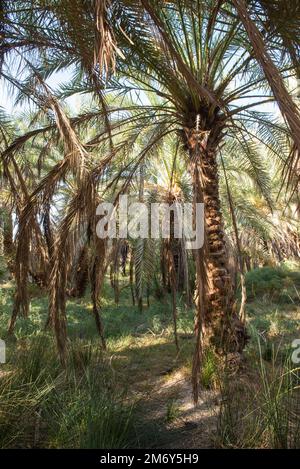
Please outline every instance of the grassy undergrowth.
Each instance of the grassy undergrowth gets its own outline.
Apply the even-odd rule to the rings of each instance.
[[[113,376],[98,347],[94,345],[77,341],[72,342],[69,347],[69,360],[66,372],[62,370],[56,358],[55,345],[51,336],[41,333],[19,343],[10,354],[9,360],[0,382],[0,447],[34,447],[45,446],[49,447],[114,448],[123,448],[136,441],[132,422],[133,406],[125,401],[125,392],[117,392]],[[13,345],[9,344],[11,350]]]
[[[103,352],[97,335],[88,294],[81,300],[71,299],[67,304],[68,326],[68,365],[66,371],[62,370],[57,359],[55,343],[51,333],[44,330],[47,313],[47,298],[36,286],[30,285],[31,304],[29,320],[19,318],[14,337],[7,338],[7,363],[0,366],[0,447],[101,448],[150,447],[161,445],[159,433],[184,418],[176,393],[169,393],[165,402],[158,404],[165,409],[160,417],[148,418],[148,409],[156,383],[169,382],[178,371],[189,379],[194,342],[193,335],[193,310],[186,308],[178,297],[178,326],[180,349],[178,355],[174,343],[171,309],[169,298],[159,301],[151,297],[149,307],[144,307],[142,312],[132,305],[127,280],[122,278],[120,304],[115,305],[112,291],[107,280],[102,301],[102,313],[109,350]],[[297,416],[300,411],[297,387],[299,383],[298,372],[290,362],[292,341],[300,337],[300,275],[295,266],[284,265],[274,268],[255,269],[247,274],[248,303],[247,308],[248,327],[251,336],[240,372],[227,371],[211,350],[205,352],[202,369],[202,388],[219,396],[220,405],[215,408],[218,415],[216,428],[212,429],[213,444],[219,447],[300,447],[300,434]],[[0,337],[5,339],[11,309],[14,288],[11,282],[2,283],[0,293]]]
[[[92,314],[91,304],[88,294],[82,299],[68,301],[67,309],[68,323],[68,365],[65,371],[59,366],[53,334],[43,328],[47,317],[47,298],[35,285],[30,286],[30,315],[28,319],[19,318],[13,337],[6,337],[7,326],[12,307],[14,287],[11,282],[2,283],[0,302],[0,337],[6,339],[7,353],[7,363],[0,368],[0,447],[101,448],[121,448],[152,444],[149,439],[155,439],[155,428],[150,426],[145,431],[139,405],[141,397],[130,389],[137,380],[150,382],[150,374],[161,373],[162,355],[166,370],[173,366],[188,366],[192,351],[191,341],[193,329],[193,312],[179,305],[178,331],[182,341],[180,353],[176,353],[173,336],[172,321],[169,301],[153,302],[141,312],[131,304],[131,297],[127,287],[122,290],[120,305],[115,305],[108,281],[105,286],[102,304],[102,312],[108,348],[105,354],[101,349]],[[147,393],[147,383],[142,390]]]
[[[257,447],[276,448],[300,448],[300,371],[299,364],[292,363],[292,342],[300,337],[300,273],[297,265],[285,264],[277,267],[266,267],[249,271],[246,277],[248,299],[247,310],[248,329],[251,337],[245,353],[245,360],[238,374],[222,373],[218,378],[221,397],[221,403],[218,421],[217,446],[249,448]]]

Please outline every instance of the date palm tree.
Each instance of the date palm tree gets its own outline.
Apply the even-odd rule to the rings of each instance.
[[[259,155],[259,146],[264,144],[271,156],[285,162],[289,149],[289,134],[283,124],[274,121],[256,107],[275,101],[282,102],[287,95],[275,91],[272,74],[257,65],[257,48],[249,39],[250,29],[243,26],[246,15],[237,8],[244,4],[240,1],[235,10],[230,2],[190,1],[178,0],[163,2],[140,0],[87,2],[77,1],[57,2],[28,2],[31,8],[24,8],[23,1],[17,15],[19,28],[11,21],[6,22],[2,50],[4,57],[11,51],[34,62],[33,73],[29,72],[26,85],[32,85],[32,78],[40,75],[45,78],[58,69],[75,66],[74,78],[65,94],[84,91],[93,92],[100,100],[102,109],[85,120],[94,118],[104,123],[104,129],[89,143],[95,145],[110,141],[112,149],[115,137],[124,132],[123,138],[135,143],[143,131],[146,143],[128,164],[130,175],[134,174],[160,143],[169,135],[177,141],[193,182],[194,201],[205,204],[205,242],[203,247],[195,252],[197,276],[197,316],[196,327],[198,340],[195,358],[195,371],[200,361],[202,337],[221,351],[242,352],[247,336],[244,326],[237,317],[233,308],[233,292],[229,272],[219,192],[219,178],[220,156],[223,145],[229,146],[231,157],[242,147],[254,174],[260,191],[268,199],[268,187]],[[103,173],[104,163],[99,172],[84,171],[84,178],[79,168],[81,160],[90,161],[74,130],[74,126],[65,118],[56,101],[44,92],[43,100],[38,96],[40,104],[54,112],[61,137],[66,143],[66,159],[38,189],[31,201],[31,205],[39,199],[41,192],[48,191],[71,170],[78,176],[80,196],[75,197],[69,215],[75,214],[75,205],[86,200],[83,193]],[[64,283],[59,273],[63,266],[57,259],[57,276],[54,290],[60,291],[60,295],[53,296],[53,310],[59,309],[63,312],[61,293]],[[297,144],[297,111],[283,106],[283,111]],[[281,90],[282,79],[293,75],[293,68],[288,58],[275,73]],[[112,111],[104,100],[109,91],[127,99],[127,106],[117,105]],[[131,113],[114,125],[112,115],[117,112],[122,114]],[[3,71],[4,77],[17,86],[16,78]],[[146,99],[147,92],[156,96],[156,102]],[[65,244],[61,243],[57,256],[64,251]],[[113,149],[107,159],[110,163],[115,154]],[[69,227],[70,217],[65,220],[64,229]],[[112,76],[107,72],[113,69],[116,73]],[[27,86],[27,94],[33,89]],[[12,9],[12,2],[6,2]],[[95,199],[95,191],[90,196]]]
[[[245,343],[246,334],[238,320],[233,317],[232,308],[233,300],[227,263],[222,214],[220,209],[218,163],[221,146],[230,143],[234,152],[234,143],[244,146],[252,164],[258,164],[257,171],[263,171],[259,166],[259,157],[251,133],[257,142],[265,140],[261,133],[267,129],[288,135],[278,123],[268,121],[266,116],[257,111],[258,104],[272,102],[273,98],[264,75],[253,59],[251,46],[240,22],[235,19],[230,21],[218,8],[206,8],[201,4],[178,1],[159,5],[144,17],[143,35],[131,30],[132,47],[126,48],[126,63],[118,62],[117,69],[119,76],[125,77],[125,85],[121,81],[117,86],[121,92],[130,93],[136,90],[153,93],[162,98],[159,103],[150,109],[160,117],[160,127],[166,134],[173,133],[180,145],[186,147],[186,162],[192,175],[195,201],[205,203],[206,242],[201,251],[197,253],[199,314],[198,319],[205,331],[204,336],[218,348],[241,351]],[[279,149],[271,145],[271,150],[280,158]],[[254,128],[259,123],[258,135]],[[266,189],[261,181],[261,192]]]

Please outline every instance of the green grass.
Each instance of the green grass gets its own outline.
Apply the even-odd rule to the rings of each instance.
[[[52,333],[43,329],[47,316],[47,298],[34,286],[30,286],[30,314],[28,319],[18,318],[14,337],[6,337],[7,326],[11,312],[13,300],[13,286],[9,283],[3,284],[0,299],[0,337],[6,338],[7,348],[7,363],[1,366],[0,389],[0,447],[101,448],[124,448],[130,446],[146,445],[152,430],[149,426],[146,430],[135,407],[139,400],[130,387],[136,384],[137,379],[142,382],[145,392],[150,377],[156,370],[159,375],[162,363],[185,366],[190,360],[193,345],[190,340],[182,340],[180,354],[177,355],[173,337],[172,318],[169,301],[159,302],[151,299],[150,308],[144,307],[142,312],[132,306],[130,291],[124,287],[121,293],[121,305],[115,305],[108,281],[105,285],[101,312],[105,326],[108,348],[106,354],[101,351],[99,338],[96,331],[89,295],[80,300],[72,299],[67,302],[68,334],[68,362],[67,371],[63,371],[60,366]],[[191,336],[193,329],[193,312],[179,303],[179,314],[178,328],[180,336]],[[121,279],[121,286],[127,281]]]
[[[101,311],[109,350],[102,352],[94,321],[89,294],[80,300],[70,299],[67,303],[68,333],[68,365],[65,372],[60,366],[52,333],[44,330],[47,313],[47,297],[36,286],[30,285],[30,315],[28,319],[18,318],[14,337],[5,337],[12,308],[14,288],[11,282],[3,283],[0,292],[0,337],[7,341],[7,363],[0,368],[0,447],[96,448],[152,447],[160,444],[160,438],[182,417],[176,394],[171,386],[165,397],[164,411],[159,419],[156,415],[158,409],[154,408],[153,392],[159,391],[157,383],[172,383],[173,376],[179,371],[189,380],[194,346],[193,329],[193,309],[187,309],[178,297],[178,329],[180,349],[178,354],[174,343],[171,305],[168,296],[159,300],[151,295],[149,308],[145,303],[142,312],[132,305],[128,279],[120,278],[120,305],[115,305],[108,278],[104,288]],[[300,338],[300,307],[299,302],[300,276],[295,266],[284,265],[274,268],[267,267],[249,272],[246,277],[248,289],[247,318],[251,338],[245,353],[242,369],[237,375],[223,369],[222,363],[211,350],[205,350],[202,366],[201,385],[206,392],[219,393],[221,402],[217,428],[212,429],[218,447],[295,447],[299,446],[298,429],[293,417],[297,403],[294,388],[298,381],[297,373],[290,369],[291,343],[296,338]],[[149,408],[154,416],[149,418]]]
[[[201,371],[201,383],[203,387],[207,389],[211,389],[215,388],[217,384],[218,372],[218,359],[215,353],[211,349],[207,349],[204,353],[203,361]]]
[[[262,447],[273,448],[300,448],[300,432],[299,417],[300,406],[299,383],[299,371],[291,362],[292,349],[291,345],[293,340],[300,337],[300,311],[299,300],[300,274],[297,266],[286,263],[275,268],[267,267],[253,270],[246,275],[248,294],[247,310],[248,328],[251,338],[246,350],[244,367],[239,374],[234,375],[224,369],[218,379],[221,397],[221,404],[218,418],[217,439],[216,443],[217,447],[244,448]]]
[[[40,333],[24,340],[15,348],[6,367],[7,372],[0,380],[0,444],[1,448],[12,447],[30,447],[103,448],[124,448],[131,444],[136,443],[134,427],[132,423],[133,406],[126,401],[125,395],[118,390],[111,370],[98,347],[89,343],[73,342],[69,349],[69,359],[66,371],[62,370],[56,357],[54,340],[50,335]]]
[[[250,300],[257,298],[266,299],[275,303],[293,303],[300,304],[300,297],[299,293],[300,283],[300,272],[295,270],[291,270],[289,264],[283,263],[280,266],[257,268],[247,273],[246,278],[247,295]]]
[[[42,373],[35,381],[30,381],[26,384],[16,381],[2,383],[5,387],[3,394],[2,410],[0,430],[1,440],[1,447],[30,447],[43,446],[56,448],[124,448],[133,444],[137,444],[132,419],[133,407],[123,402],[122,398],[114,392],[113,382],[109,387],[107,382],[103,382],[103,377],[87,366],[81,376],[69,370],[68,375],[60,374],[54,378],[49,375],[45,378]],[[7,402],[7,411],[5,412],[5,402]],[[40,438],[36,437],[38,431]]]
[[[168,403],[167,404],[166,416],[165,418],[167,423],[171,423],[172,422],[178,418],[180,414],[180,409],[179,411],[178,405],[174,399],[170,399]]]
[[[220,412],[218,417],[217,440],[217,446],[233,448],[276,448],[281,449],[300,448],[300,424],[299,420],[300,402],[299,388],[300,382],[299,370],[290,361],[289,355],[284,362],[278,362],[279,351],[274,348],[270,351],[271,356],[266,357],[258,336],[258,357],[254,368],[257,372],[249,374],[248,379],[240,376],[235,379],[225,372],[220,379],[221,403]]]

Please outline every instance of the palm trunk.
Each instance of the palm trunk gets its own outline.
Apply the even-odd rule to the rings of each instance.
[[[192,370],[192,381],[194,402],[198,403],[198,392],[199,376],[201,369],[203,354],[203,335],[205,331],[206,303],[206,297],[205,292],[207,289],[207,274],[205,264],[206,238],[204,240],[204,245],[200,248],[193,251],[196,267],[196,286],[194,296],[196,308],[195,326],[196,344],[194,352]],[[194,211],[196,203],[204,203],[203,194],[198,163],[192,162],[193,195]],[[190,147],[190,153],[192,157],[195,149],[197,153],[197,148],[194,148],[192,144]]]
[[[53,325],[55,334],[60,361],[63,367],[66,367],[67,361],[67,325],[66,310],[65,297],[67,274],[67,268],[66,270],[67,260],[65,255],[61,258],[57,258],[53,270],[53,277],[51,278],[49,302],[49,311],[48,316],[49,322]]]
[[[177,294],[176,285],[176,272],[174,262],[174,258],[173,254],[172,249],[169,241],[168,246],[168,258],[169,274],[171,281],[171,285],[172,307],[173,323],[174,331],[174,339],[177,352],[178,354],[179,350],[179,346],[177,328],[177,307],[176,292]]]
[[[119,269],[118,265],[115,266],[114,277],[114,300],[116,305],[120,304],[119,303],[120,295],[119,278]]]
[[[99,270],[98,263],[104,260],[102,259],[100,260],[96,255],[91,271],[91,297],[93,305],[93,313],[95,321],[97,331],[99,335],[103,349],[106,350],[106,342],[104,332],[104,328],[100,311],[99,296],[101,289],[104,277],[105,272],[104,268]]]
[[[204,202],[205,243],[202,249],[196,251],[196,274],[198,314],[196,329],[202,328],[204,343],[213,345],[216,350],[221,352],[241,352],[244,348],[247,336],[243,325],[238,319],[234,312],[234,293],[230,275],[224,235],[223,220],[220,205],[218,171],[216,156],[216,144],[203,145],[201,141],[203,132],[191,131],[190,138],[188,138],[189,150],[192,166],[194,197],[196,202]]]
[[[165,243],[162,243],[161,247],[160,262],[161,271],[162,281],[162,285],[164,292],[164,294],[167,290],[167,281],[166,264],[166,260]]]

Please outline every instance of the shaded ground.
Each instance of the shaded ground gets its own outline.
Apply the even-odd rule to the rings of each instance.
[[[186,357],[192,355],[193,341],[193,336],[180,336],[181,349],[177,357],[174,344],[170,341],[170,336],[157,337],[148,334],[142,337],[137,337],[126,347],[116,351],[112,358],[112,365],[120,380],[126,381],[129,387],[129,394],[136,403],[141,420],[142,445],[153,447],[185,448],[212,447],[214,443],[218,409],[218,392],[211,390],[202,389],[198,405],[194,406],[190,376],[190,361]],[[145,442],[142,440],[147,435]]]

